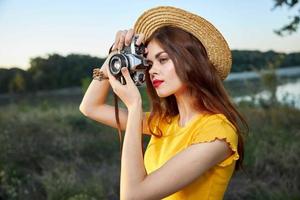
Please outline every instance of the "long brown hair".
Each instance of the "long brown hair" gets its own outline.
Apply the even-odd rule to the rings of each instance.
[[[191,34],[177,27],[165,26],[155,31],[146,42],[147,46],[151,40],[155,40],[168,54],[171,60],[174,62],[175,70],[180,80],[186,84],[188,93],[194,97],[193,106],[201,112],[212,114],[224,114],[226,117],[234,126],[238,135],[238,153],[240,157],[236,164],[236,170],[241,169],[244,156],[244,145],[243,134],[249,131],[249,129],[246,121],[231,101],[225,89],[221,78],[219,77],[215,68],[209,59],[205,48],[199,40]],[[154,116],[160,116],[160,118],[169,122],[171,118],[179,113],[175,96],[171,95],[161,99],[157,94],[151,82],[149,73],[146,73],[147,92],[150,99],[151,112],[147,123],[148,123],[149,128]],[[156,134],[150,129],[151,134],[157,137],[161,137],[163,135],[159,129],[159,135]]]

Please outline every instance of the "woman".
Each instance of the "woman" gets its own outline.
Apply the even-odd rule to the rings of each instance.
[[[243,156],[242,124],[247,129],[246,122],[231,103],[222,83],[230,71],[231,65],[231,53],[226,42],[220,32],[211,24],[201,17],[180,9],[172,7],[158,7],[149,10],[142,14],[137,21],[133,30],[118,31],[112,50],[120,50],[125,45],[129,45],[134,34],[138,34],[137,46],[144,40],[146,47],[146,57],[150,66],[146,74],[147,91],[151,99],[151,112],[142,112],[142,99],[139,91],[132,80],[126,67],[122,68],[122,74],[125,78],[127,85],[123,85],[109,72],[106,61],[101,68],[102,75],[99,81],[93,79],[80,105],[81,112],[88,117],[112,127],[116,127],[114,107],[104,104],[110,86],[126,106],[127,110],[121,110],[119,115],[121,129],[125,131],[121,163],[120,199],[166,199],[170,200],[185,199],[193,200],[206,199],[222,199],[233,172],[241,167]],[[141,140],[142,133],[152,135],[143,159]],[[102,79],[105,75],[109,79]],[[108,59],[115,53],[109,55]]]

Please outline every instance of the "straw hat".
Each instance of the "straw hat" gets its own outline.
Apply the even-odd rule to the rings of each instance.
[[[174,26],[182,29],[192,34],[199,39],[206,49],[209,58],[216,68],[217,71],[222,80],[226,78],[230,71],[232,62],[231,52],[229,48],[227,43],[221,33],[209,22],[203,18],[199,16],[184,10],[173,7],[167,6],[160,6],[148,10],[143,13],[137,20],[134,26],[135,33],[144,33],[146,41],[154,31],[163,26]]]

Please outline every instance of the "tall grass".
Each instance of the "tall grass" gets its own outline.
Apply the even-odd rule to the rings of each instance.
[[[118,138],[116,134],[112,134],[112,129],[105,127],[85,118],[79,113],[77,105],[61,105],[58,107],[50,107],[45,101],[40,104],[35,106],[23,105],[10,105],[5,107],[1,107],[0,122],[1,131],[0,138],[0,174],[1,178],[0,193],[2,199],[36,199],[40,200],[45,199],[53,200],[64,199],[117,199],[118,193],[119,163]]]
[[[232,180],[226,195],[227,199],[247,199],[282,200],[286,199],[293,200],[300,199],[300,173],[298,172],[300,164],[300,111],[286,106],[278,106],[267,109],[246,107],[241,109],[248,121],[251,129],[250,133],[246,138],[245,170],[236,174]]]
[[[78,102],[66,101],[68,102],[50,101],[44,100],[22,101],[1,106],[0,119],[0,199],[13,200],[80,200],[119,199],[120,156],[118,135],[116,130],[102,125],[83,116],[78,109]],[[262,107],[249,103],[242,102],[239,108],[249,122],[250,134],[246,137],[245,170],[235,174],[225,195],[225,199],[271,199],[300,199],[300,175],[298,171],[300,164],[300,111],[290,107],[277,104],[273,107]],[[141,89],[143,98],[146,98],[144,90]],[[143,106],[148,107],[147,101]],[[147,142],[148,138],[143,141]]]

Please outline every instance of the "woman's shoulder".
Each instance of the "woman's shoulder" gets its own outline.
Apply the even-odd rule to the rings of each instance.
[[[238,137],[235,126],[234,126],[224,114],[212,114],[210,115],[206,115],[199,119],[198,122],[195,123],[194,134],[195,137],[200,137],[200,138],[209,140],[219,138],[226,138],[231,141],[235,144],[237,144]]]
[[[202,116],[202,117],[198,119],[198,123],[195,124],[201,125],[203,128],[208,127],[206,128],[213,127],[215,129],[219,127],[225,128],[226,127],[233,129],[235,132],[235,128],[234,126],[230,121],[224,114],[219,113],[217,114],[206,114]]]
[[[235,160],[239,159],[238,150],[237,152],[238,140],[238,135],[235,127],[230,121],[224,114],[213,114],[211,115],[207,115],[203,117],[201,122],[199,122],[198,126],[193,133],[192,138],[190,142],[190,144],[195,144],[205,142],[210,142],[216,140],[216,139],[223,140],[227,143],[230,148],[234,153],[227,159],[218,165],[223,167],[231,164]]]

